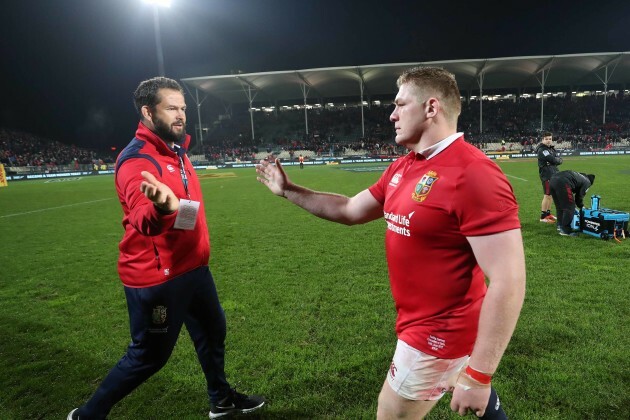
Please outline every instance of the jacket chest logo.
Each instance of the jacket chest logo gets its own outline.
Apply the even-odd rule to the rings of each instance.
[[[438,174],[434,171],[429,171],[423,175],[416,185],[413,193],[412,194],[412,199],[417,202],[423,202],[427,197],[431,190],[434,183],[439,179]]]
[[[168,171],[172,173],[176,171],[175,167],[173,165],[169,164],[167,166]]]

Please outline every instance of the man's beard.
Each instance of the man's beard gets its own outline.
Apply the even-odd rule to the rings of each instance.
[[[156,134],[163,140],[168,143],[172,142],[180,144],[184,142],[186,134],[186,127],[185,122],[181,122],[182,126],[182,131],[180,135],[173,131],[173,127],[169,125],[162,120],[158,118],[153,118],[152,121],[156,131]]]

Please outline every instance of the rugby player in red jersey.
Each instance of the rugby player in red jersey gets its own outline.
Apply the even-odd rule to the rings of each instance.
[[[523,303],[525,290],[525,263],[517,204],[511,186],[498,166],[475,147],[467,143],[457,130],[457,120],[461,110],[460,93],[453,75],[440,68],[420,67],[405,71],[397,80],[398,90],[390,120],[394,123],[397,144],[405,146],[411,152],[390,165],[375,184],[352,197],[310,190],[290,182],[279,161],[262,161],[256,166],[257,179],[272,191],[320,218],[349,225],[364,223],[384,217],[387,225],[385,242],[391,289],[397,312],[396,329],[398,340],[395,352],[378,400],[378,419],[420,418],[426,415],[446,391],[452,391],[451,409],[463,415],[470,411],[483,418],[506,418],[491,381],[514,330]]]

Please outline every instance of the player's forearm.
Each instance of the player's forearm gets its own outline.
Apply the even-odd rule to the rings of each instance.
[[[298,185],[290,183],[285,189],[283,194],[285,198],[314,215],[323,219],[344,224],[352,224],[345,211],[349,198],[343,195],[331,193],[314,191]]]
[[[493,283],[492,279],[484,300],[480,316],[477,340],[469,362],[470,366],[476,370],[492,375],[496,370],[514,331],[523,303],[525,291],[525,276],[523,268],[522,274],[506,274],[511,279]]]

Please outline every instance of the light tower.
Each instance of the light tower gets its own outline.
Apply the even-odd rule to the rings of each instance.
[[[156,52],[158,64],[158,76],[165,76],[164,61],[163,53],[162,49],[160,32],[159,17],[159,7],[171,7],[171,0],[142,0],[146,3],[153,5],[154,13],[154,28],[156,47]]]

